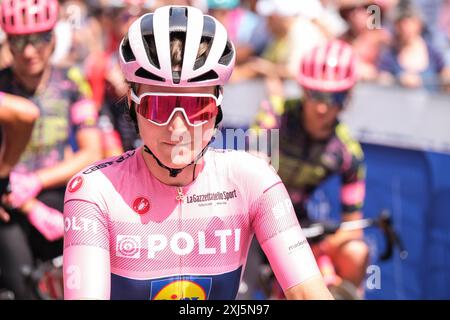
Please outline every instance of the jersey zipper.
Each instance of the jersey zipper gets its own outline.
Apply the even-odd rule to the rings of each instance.
[[[176,199],[179,203],[178,218],[178,231],[181,232],[183,228],[182,219],[182,206],[184,198],[183,190],[182,187],[177,187],[177,194]],[[182,257],[180,254],[179,259],[179,280],[182,280],[182,268],[183,264]],[[179,290],[178,290],[181,294],[180,300],[181,299],[185,298],[181,281],[179,281]]]

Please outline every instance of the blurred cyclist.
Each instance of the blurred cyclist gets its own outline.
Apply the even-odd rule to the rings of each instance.
[[[193,7],[166,6],[144,15],[132,24],[120,47],[120,64],[125,77],[130,83],[128,98],[131,116],[137,124],[144,146],[87,168],[73,178],[67,187],[64,212],[66,224],[64,256],[65,299],[163,299],[174,300],[235,299],[250,242],[255,232],[288,298],[326,299],[331,297],[324,283],[308,244],[303,236],[287,192],[274,170],[263,161],[244,152],[207,149],[222,118],[221,106],[223,87],[232,73],[236,52],[222,23]]]
[[[75,69],[61,69],[50,66],[49,60],[56,44],[53,30],[58,18],[58,2],[54,0],[13,0],[0,2],[0,18],[13,58],[12,66],[0,71],[0,90],[9,94],[17,95],[29,99],[39,108],[40,116],[35,124],[30,141],[22,157],[12,173],[10,181],[11,193],[3,197],[3,205],[11,208],[9,223],[0,223],[0,267],[2,276],[0,286],[12,290],[18,299],[34,299],[21,273],[21,267],[25,265],[32,266],[35,259],[46,260],[62,253],[62,238],[64,226],[61,212],[63,208],[64,186],[73,174],[89,163],[100,159],[100,138],[96,126],[97,114],[93,104],[86,96],[87,87],[79,71]]]
[[[11,171],[18,161],[30,138],[34,123],[39,115],[39,110],[30,100],[20,97],[4,93],[0,91],[0,179],[0,198],[6,193],[9,185],[10,175]],[[10,217],[8,213],[0,206],[0,219],[8,221]]]
[[[271,97],[271,104],[265,105],[257,117],[257,126],[265,129],[280,128],[280,145],[279,174],[287,187],[299,220],[303,226],[308,225],[307,204],[308,198],[320,184],[333,174],[337,174],[341,177],[342,185],[341,190],[342,220],[349,221],[362,218],[361,211],[365,195],[365,169],[362,149],[358,142],[350,137],[347,127],[338,121],[338,115],[349,102],[352,89],[356,83],[355,60],[352,48],[342,41],[334,40],[320,46],[316,47],[303,58],[297,79],[303,91],[303,100],[284,100],[280,97]],[[332,259],[340,276],[359,286],[364,278],[368,255],[368,248],[364,241],[362,231],[340,232],[325,239],[320,246]]]

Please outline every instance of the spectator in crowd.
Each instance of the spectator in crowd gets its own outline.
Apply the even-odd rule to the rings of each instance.
[[[240,0],[208,0],[208,4],[209,14],[210,14],[221,22],[226,28],[230,38],[236,46],[237,55],[236,60],[236,64],[239,65],[246,62],[252,57],[260,55],[267,45],[267,40],[268,36],[264,19],[244,8],[240,7]]]
[[[318,22],[318,18],[322,15],[323,9],[320,2],[316,0],[289,2],[281,0],[260,0],[257,4],[257,10],[260,15],[266,17],[268,26],[271,36],[270,42],[260,58],[255,58],[247,64],[247,77],[254,76],[261,76],[265,77],[268,94],[272,96],[284,96],[282,81],[286,79],[292,79],[297,72],[302,55],[313,47],[326,41],[331,35],[325,27]]]
[[[400,7],[393,13],[394,17],[394,38],[390,46],[386,47],[379,60],[379,81],[384,84],[392,84],[396,82],[408,88],[425,88],[431,91],[435,91],[439,89],[444,78],[448,72],[445,67],[443,55],[435,49],[433,45],[423,37],[423,20],[420,13],[412,6]]]
[[[348,23],[348,29],[340,38],[352,45],[358,58],[357,71],[358,75],[361,80],[372,81],[376,80],[378,75],[377,68],[377,63],[382,47],[389,43],[389,34],[386,29],[382,26],[382,19],[387,5],[386,1],[374,0],[337,0],[340,15]],[[372,5],[377,5],[372,12],[368,7]]]
[[[94,12],[86,1],[75,0],[60,1],[61,5],[60,20],[55,27],[56,45],[55,50],[52,56],[52,64],[64,67],[68,67],[76,65],[79,69],[84,69],[84,62],[89,55],[102,50],[102,41],[98,41],[102,38],[102,31],[100,23],[92,13]]]
[[[206,13],[208,9],[208,7],[207,0],[153,0],[155,1],[150,1],[151,3],[152,11],[157,8],[160,7],[168,5],[193,6],[199,8],[202,12]]]

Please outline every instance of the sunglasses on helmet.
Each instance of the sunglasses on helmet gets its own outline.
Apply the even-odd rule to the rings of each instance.
[[[136,108],[136,112],[154,124],[160,126],[164,126],[168,124],[176,112],[181,112],[190,126],[200,126],[206,123],[218,114],[218,106],[220,106],[222,99],[222,94],[218,98],[211,94],[201,94],[191,93],[185,94],[163,93],[144,93],[138,97],[131,89],[131,100],[137,104]]]

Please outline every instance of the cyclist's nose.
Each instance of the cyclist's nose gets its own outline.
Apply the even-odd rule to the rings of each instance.
[[[32,45],[29,43],[28,43],[23,50],[23,54],[26,58],[30,58],[34,56],[36,53],[36,48]]]
[[[181,111],[177,111],[173,116],[169,124],[169,129],[172,131],[188,131],[188,125],[187,120],[184,115]]]
[[[329,108],[329,106],[325,103],[321,102],[316,105],[316,112],[321,115],[326,114]]]

